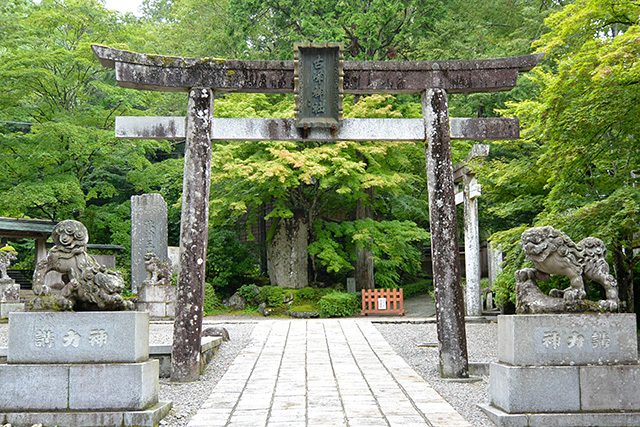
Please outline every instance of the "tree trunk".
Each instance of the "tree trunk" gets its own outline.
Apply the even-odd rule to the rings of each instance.
[[[618,292],[622,312],[635,313],[633,275],[633,254],[631,257],[625,256],[625,252],[632,252],[632,250],[628,248],[626,250],[620,245],[615,245],[611,248],[613,265],[615,272],[616,280],[618,284]]]
[[[203,310],[206,252],[208,239],[209,195],[211,176],[211,144],[210,140],[211,120],[213,116],[213,93],[210,89],[195,88],[190,91],[188,103],[182,203],[180,248],[180,271],[177,282],[177,293],[176,316],[174,324],[171,369],[171,381],[178,382],[196,381],[200,374],[200,351]]]
[[[441,89],[430,89],[422,93],[422,106],[426,135],[426,164],[428,185],[433,272],[434,279],[437,326],[441,376],[448,378],[468,377],[468,364],[462,288],[461,283],[458,236],[454,190],[453,168],[451,154],[448,109],[446,92]]]
[[[287,288],[302,288],[308,286],[308,228],[306,217],[302,211],[294,211],[294,217],[278,219],[276,232],[267,245],[267,261],[271,285]]]
[[[356,248],[356,256],[355,273],[356,290],[360,291],[364,289],[375,289],[374,270],[374,262],[372,252],[370,249],[362,248]],[[372,205],[374,196],[374,188],[372,187],[366,191],[369,195],[369,201],[358,200],[356,210],[356,219],[359,220],[373,217],[373,209]]]

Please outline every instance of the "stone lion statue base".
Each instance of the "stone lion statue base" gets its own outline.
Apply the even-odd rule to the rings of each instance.
[[[595,312],[616,312],[619,306],[617,283],[615,279],[609,272],[609,266],[606,260],[606,247],[600,239],[588,237],[576,244],[564,233],[549,226],[531,228],[522,234],[520,245],[527,259],[535,267],[520,270],[515,273],[516,285],[516,312],[520,314]],[[570,279],[570,287],[564,290],[554,289],[546,296],[538,287],[537,281],[548,281],[551,274],[564,275]],[[598,302],[587,300],[584,281],[590,280],[603,286],[607,298]]]
[[[38,310],[74,310],[79,311],[102,310],[131,310],[135,308],[132,302],[124,300],[120,294],[123,290],[125,285],[120,272],[108,270],[87,253],[88,233],[86,227],[80,222],[73,220],[64,220],[55,226],[51,236],[55,244],[48,253],[46,258],[38,262],[33,277],[33,290],[37,297],[31,303],[32,308]],[[45,285],[45,276],[50,271],[58,271],[62,276],[62,282],[51,286]],[[52,294],[52,288],[60,288],[60,293]]]

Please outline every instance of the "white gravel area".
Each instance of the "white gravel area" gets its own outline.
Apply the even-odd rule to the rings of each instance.
[[[482,376],[482,381],[470,382],[460,382],[441,379],[437,367],[438,361],[437,333],[435,324],[381,323],[375,325],[394,350],[468,421],[475,427],[496,427],[476,405],[488,402],[488,394],[489,376]],[[471,324],[467,323],[466,327],[469,362],[479,362],[488,363],[497,361],[497,323],[479,324]]]

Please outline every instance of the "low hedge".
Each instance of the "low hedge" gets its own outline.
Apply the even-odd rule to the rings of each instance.
[[[335,291],[322,297],[319,302],[319,306],[320,308],[319,313],[321,317],[345,317],[352,316],[360,310],[361,305],[360,294],[355,292],[354,294],[339,292]]]

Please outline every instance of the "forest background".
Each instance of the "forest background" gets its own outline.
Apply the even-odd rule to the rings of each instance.
[[[482,236],[503,249],[507,261],[495,288],[500,305],[513,301],[513,272],[525,263],[517,244],[521,232],[532,225],[554,225],[577,241],[589,235],[604,239],[619,286],[623,311],[637,311],[634,294],[640,295],[638,273],[640,218],[640,49],[640,3],[632,0],[488,0],[144,0],[141,17],[107,10],[99,0],[0,0],[0,216],[58,220],[76,218],[88,227],[92,243],[122,244],[127,250],[118,257],[121,269],[128,271],[130,240],[130,196],[158,191],[169,204],[169,243],[178,245],[184,141],[118,140],[114,137],[114,116],[186,115],[186,95],[128,90],[117,87],[113,71],[101,67],[89,48],[92,43],[152,54],[239,59],[292,59],[294,42],[342,42],[346,60],[413,60],[477,59],[545,52],[545,59],[531,72],[520,75],[518,86],[508,93],[450,95],[450,115],[456,117],[520,117],[522,139],[515,141],[493,141],[487,162],[473,167],[484,192],[478,203]],[[358,254],[367,253],[374,259],[376,285],[389,287],[415,280],[422,275],[421,261],[429,246],[429,223],[423,143],[308,143],[270,142],[214,142],[207,279],[221,292],[229,291],[265,273],[264,248],[252,243],[254,227],[266,218],[270,228],[264,243],[269,246],[282,226],[305,231],[309,253],[304,255],[311,284],[342,282],[357,266]],[[215,99],[215,117],[293,117],[293,96],[230,93]],[[345,117],[421,117],[420,99],[415,96],[345,97]],[[473,142],[453,141],[454,162],[464,159]],[[30,244],[18,242],[22,266],[32,265]]]

